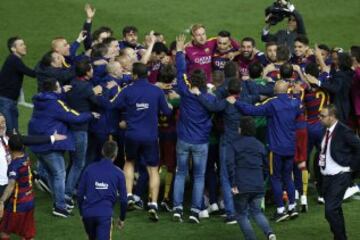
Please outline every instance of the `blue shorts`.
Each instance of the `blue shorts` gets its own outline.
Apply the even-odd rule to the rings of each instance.
[[[112,226],[112,217],[110,216],[108,217],[91,217],[83,218],[83,223],[89,240],[109,240],[111,236]]]
[[[125,146],[126,160],[129,161],[142,161],[144,165],[152,167],[155,167],[159,165],[159,145],[157,140],[155,141],[138,141],[130,139],[126,138],[128,139],[125,139]]]

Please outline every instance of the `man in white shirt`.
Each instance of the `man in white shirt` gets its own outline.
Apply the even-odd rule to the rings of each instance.
[[[11,159],[7,144],[8,144],[8,138],[6,135],[6,122],[4,117],[0,112],[0,194],[1,196],[3,192],[6,187],[8,180],[7,174],[8,164]]]
[[[338,121],[336,108],[334,105],[330,105],[323,108],[319,115],[321,123],[326,127],[326,132],[322,140],[321,151],[319,158],[319,163],[321,172],[324,177],[323,182],[323,190],[325,202],[325,216],[330,225],[331,230],[334,235],[334,239],[339,240],[347,240],[344,218],[341,206],[346,189],[352,184],[352,171],[359,171],[360,167],[360,140],[354,132],[345,125]]]

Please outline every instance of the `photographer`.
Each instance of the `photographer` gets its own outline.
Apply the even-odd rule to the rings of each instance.
[[[275,2],[265,10],[265,22],[267,23],[263,29],[261,38],[263,42],[268,42],[273,41],[279,44],[283,44],[287,45],[292,53],[294,52],[294,40],[299,34],[306,35],[305,26],[301,14],[297,11],[295,9],[294,5],[289,2],[285,0],[278,0]],[[270,34],[270,27],[276,24],[284,19],[284,18],[288,18],[287,28],[279,30],[274,34]]]

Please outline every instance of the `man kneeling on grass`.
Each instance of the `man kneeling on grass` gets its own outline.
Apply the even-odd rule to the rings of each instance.
[[[246,240],[256,240],[257,238],[249,220],[249,216],[252,216],[257,224],[265,234],[269,240],[276,240],[276,237],[271,228],[265,216],[261,210],[261,203],[264,196],[264,187],[263,168],[266,163],[266,153],[264,145],[254,137],[256,133],[255,123],[252,117],[247,116],[240,118],[240,127],[239,131],[241,136],[237,140],[232,142],[227,153],[226,159],[230,181],[232,186],[232,190],[236,212],[237,212],[237,220]]]
[[[8,144],[12,159],[8,167],[8,184],[0,199],[0,217],[2,218],[0,226],[0,232],[2,232],[1,240],[6,240],[10,239],[9,234],[16,234],[26,240],[34,239],[35,235],[34,206],[34,196],[32,188],[30,164],[29,158],[24,152],[24,146],[20,135],[14,135],[10,137]]]
[[[117,156],[118,147],[115,141],[106,141],[102,148],[102,152],[103,158],[99,161],[90,164],[84,171],[80,179],[77,194],[80,212],[87,235],[89,240],[107,240],[111,239],[113,208],[117,199],[119,199],[121,209],[119,218],[117,221],[118,228],[123,229],[127,204],[127,196],[124,173],[116,166],[113,163]]]

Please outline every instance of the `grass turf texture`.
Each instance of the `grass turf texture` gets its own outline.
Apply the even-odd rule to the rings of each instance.
[[[141,40],[145,33],[153,30],[162,32],[169,43],[180,33],[196,22],[204,23],[207,28],[208,36],[215,36],[218,31],[225,29],[231,31],[233,36],[239,40],[244,36],[254,36],[258,44],[258,48],[263,49],[263,45],[260,41],[260,32],[263,26],[264,8],[271,4],[271,0],[204,1],[176,0],[170,1],[150,0],[146,1],[134,0],[118,0],[96,1],[90,1],[97,9],[93,29],[103,25],[112,26],[116,37],[121,38],[121,30],[124,25],[134,25],[138,27]],[[0,63],[7,57],[6,41],[9,36],[18,35],[24,39],[28,47],[28,55],[23,60],[30,66],[34,66],[49,48],[51,39],[58,36],[65,36],[69,42],[76,39],[85,18],[83,7],[86,1],[78,0],[30,0],[26,1],[16,0],[2,0],[0,6]],[[340,46],[347,49],[354,44],[359,44],[358,38],[360,17],[360,1],[356,0],[325,0],[307,1],[293,0],[294,5],[303,15],[311,43],[325,43],[331,46]],[[114,229],[113,235],[114,239],[152,239],[242,239],[238,225],[226,226],[220,217],[216,217],[202,221],[201,225],[180,224],[172,223],[170,214],[160,214],[160,223],[154,224],[149,222],[145,213],[139,212],[129,212],[123,233]],[[51,201],[49,196],[37,191],[36,200],[37,239],[87,239],[78,213],[69,219],[59,219],[51,216]],[[272,225],[279,239],[331,239],[328,225],[323,216],[323,206],[316,205],[314,197],[310,197],[310,212],[301,216],[295,221]],[[352,201],[343,205],[349,239],[358,239],[360,235],[358,211],[360,211],[360,205],[358,201]],[[24,85],[25,93],[28,102],[36,91],[36,81],[25,77]],[[20,107],[20,128],[25,133],[31,110]],[[267,209],[267,214],[271,215],[274,209]],[[276,26],[274,30],[280,27]]]

